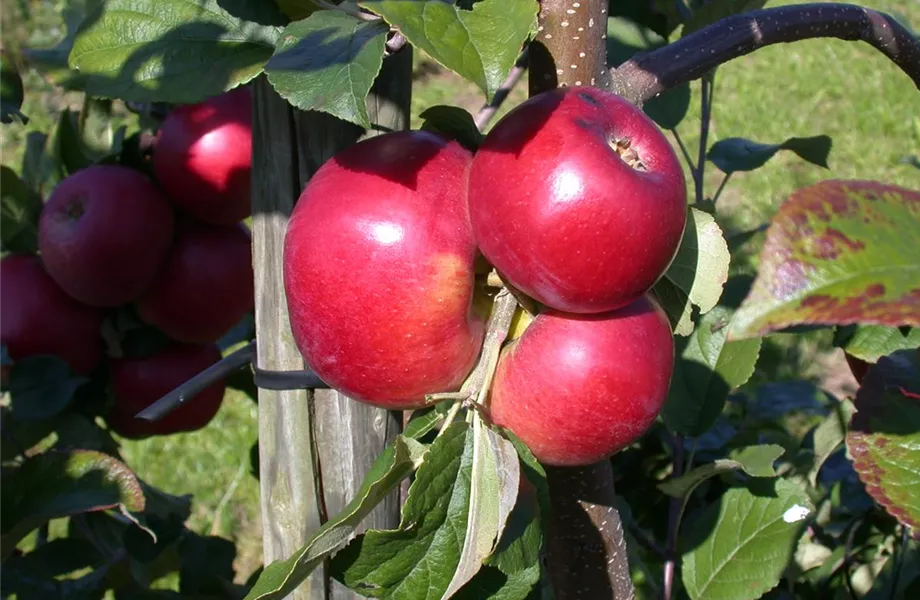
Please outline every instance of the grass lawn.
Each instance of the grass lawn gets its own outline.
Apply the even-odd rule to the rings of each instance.
[[[710,141],[738,135],[762,142],[779,142],[791,136],[830,135],[833,139],[829,171],[803,162],[790,153],[779,153],[764,169],[734,176],[720,201],[726,213],[724,225],[732,230],[761,224],[793,189],[828,178],[871,178],[920,189],[920,170],[898,163],[903,156],[920,153],[920,140],[915,133],[914,120],[920,118],[920,94],[908,78],[886,59],[866,44],[838,41],[817,40],[767,48],[723,66],[717,73]],[[262,562],[258,483],[250,472],[250,450],[257,437],[256,405],[247,397],[231,392],[216,420],[199,432],[124,444],[127,459],[144,479],[172,493],[193,493],[196,501],[190,526],[199,531],[224,536],[238,542],[238,572],[243,580]],[[28,126],[11,125],[2,127],[2,162],[17,169],[27,131],[50,131],[60,108],[79,103],[79,94],[59,94],[32,71],[24,75],[28,95],[23,110],[32,120]],[[3,34],[6,47],[50,45],[60,37],[61,1],[17,2],[3,2]],[[416,86],[412,106],[413,127],[419,124],[418,114],[434,104],[458,104],[475,113],[484,100],[476,88],[420,56],[416,60]],[[868,7],[902,13],[916,28],[920,28],[920,4],[915,0],[861,0]],[[695,85],[690,113],[677,130],[690,149],[698,144],[699,85]],[[827,342],[819,335],[796,360],[812,364],[811,354]],[[722,176],[710,164],[707,168],[707,190],[712,194]],[[526,86],[519,86],[501,112],[524,100]],[[22,20],[18,5],[30,6],[30,20]]]

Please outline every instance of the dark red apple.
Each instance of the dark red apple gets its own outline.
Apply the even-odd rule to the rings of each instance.
[[[475,155],[470,176],[469,200],[474,236],[485,257],[521,291],[552,308],[575,313],[600,313],[626,305],[645,293],[662,275],[673,260],[683,233],[687,212],[685,182],[679,159],[658,127],[643,112],[614,93],[591,87],[566,87],[540,94],[519,105],[492,129]]]
[[[479,352],[483,334],[482,320],[471,312],[476,252],[469,221],[466,191],[471,155],[467,150],[432,133],[415,131],[384,134],[361,142],[337,154],[319,169],[300,196],[289,222],[284,249],[284,279],[293,335],[306,361],[326,383],[356,399],[393,410],[422,406],[426,394],[457,389],[471,369]]]
[[[205,427],[217,413],[223,400],[226,385],[223,381],[215,383],[160,420],[153,422],[135,418],[135,415],[186,381],[220,360],[222,355],[214,344],[192,345],[174,343],[157,353],[148,357],[114,359],[110,361],[111,391],[114,403],[106,416],[106,421],[111,429],[123,437],[135,439],[156,435],[167,435],[180,432],[194,431]]]
[[[96,165],[77,172],[62,180],[46,203],[39,220],[39,246],[44,264],[51,277],[72,297],[90,306],[111,307],[133,302],[147,290],[163,263],[173,239],[174,225],[174,211],[167,198],[151,180],[138,171],[118,165]]]
[[[137,303],[138,314],[146,322],[157,327],[174,340],[191,343],[206,343],[215,342],[242,319],[254,307],[254,278],[251,254],[251,238],[247,229],[241,224],[218,226],[187,220],[179,224],[175,241],[164,266],[147,293]]]
[[[10,358],[14,361],[37,355],[53,355],[62,358],[76,374],[88,374],[96,368],[102,359],[103,349],[101,330],[104,314],[102,310],[81,304],[63,291],[49,276],[37,255],[10,255],[0,260],[0,342],[6,345]]]
[[[251,215],[250,190],[252,140],[252,91],[247,87],[240,87],[197,104],[180,106],[171,111],[160,127],[153,157],[153,165],[157,179],[178,207],[199,220],[217,225],[231,225]]]
[[[514,432],[544,464],[560,466],[583,466],[602,460],[635,441],[649,429],[660,412],[666,399],[674,362],[673,337],[666,314],[649,296],[644,296],[629,305],[609,313],[593,315],[574,315],[551,310],[538,315],[521,337],[503,350],[491,389],[489,409],[493,422]]]

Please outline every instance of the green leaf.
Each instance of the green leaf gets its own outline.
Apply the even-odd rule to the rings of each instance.
[[[453,424],[442,432],[432,445],[413,482],[403,509],[399,528],[388,531],[370,530],[356,538],[332,559],[331,567],[332,576],[359,594],[371,597],[441,598],[447,589],[459,563],[468,524],[475,435],[469,434],[469,425],[462,421]]]
[[[351,538],[359,523],[389,492],[418,467],[428,449],[414,439],[401,435],[381,453],[365,477],[354,499],[338,514],[317,530],[306,544],[286,560],[273,562],[266,566],[247,595],[246,600],[286,598],[309,576],[311,572],[333,553],[343,547]],[[424,435],[426,420],[413,433]]]
[[[85,377],[73,375],[67,363],[57,356],[32,356],[16,362],[10,373],[9,390],[13,417],[19,422],[39,421],[51,418],[62,412],[72,401],[78,388],[89,380]]]
[[[409,41],[444,66],[476,84],[486,95],[490,102],[513,67],[527,38],[536,31],[536,19],[539,6],[535,0],[483,0],[473,5],[472,10],[462,10],[449,1],[420,2],[412,0],[362,0],[359,5],[381,16],[390,24],[396,26]]]
[[[477,150],[484,137],[475,123],[474,118],[469,112],[460,107],[444,105],[437,105],[427,109],[419,115],[424,121],[421,127],[422,130],[434,132],[448,139],[453,139],[472,152]]]
[[[53,140],[53,146],[56,162],[63,169],[63,174],[68,175],[116,155],[120,152],[120,135],[123,135],[123,129],[118,136],[113,130],[111,124],[112,100],[87,96],[79,113],[68,110],[62,111]]]
[[[22,80],[11,56],[5,51],[0,50],[0,123],[9,124],[16,119],[23,125],[28,123],[29,119],[20,111],[24,98],[24,90]]]
[[[685,589],[692,600],[754,600],[775,586],[792,558],[804,520],[815,510],[807,494],[795,484],[779,479],[754,481],[749,487],[730,488],[718,502],[709,505],[690,526],[682,537],[682,547],[690,549],[682,556],[682,572]]]
[[[448,598],[456,594],[480,569],[485,559],[491,555],[502,535],[517,500],[521,476],[519,462],[516,451],[511,442],[503,438],[485,424],[477,411],[474,416],[472,432],[473,438],[473,455],[470,479],[470,495],[466,531],[458,564],[449,585],[441,597]]]
[[[855,398],[856,413],[852,417],[846,437],[847,448],[859,477],[865,485],[866,491],[897,520],[913,529],[914,536],[920,529],[920,454],[917,450],[920,446],[920,350],[901,350],[887,357],[881,358],[876,365],[870,367]]]
[[[813,449],[815,457],[815,462],[809,473],[809,481],[811,485],[817,487],[817,481],[821,468],[828,458],[840,445],[844,443],[847,430],[847,425],[855,410],[854,405],[848,401],[844,401],[833,406],[827,417],[816,427],[813,436]]]
[[[719,141],[712,145],[707,154],[707,160],[711,161],[722,171],[727,174],[742,171],[752,171],[762,166],[780,150],[790,150],[806,161],[829,169],[827,161],[831,148],[832,142],[830,136],[820,135],[815,137],[803,138],[790,138],[779,144],[764,144],[741,138],[727,138]]]
[[[0,556],[5,559],[24,536],[51,519],[93,511],[105,510],[120,506],[127,511],[141,512],[145,505],[144,496],[136,477],[127,466],[113,457],[96,451],[77,450],[69,452],[51,451],[29,458],[20,465],[3,469],[3,478],[0,529]]]
[[[484,598],[503,600],[522,600],[528,597],[542,575],[540,559],[544,536],[543,525],[543,515],[548,514],[549,506],[548,486],[543,468],[524,444],[510,432],[505,432],[518,456],[521,465],[517,499],[494,553],[486,559],[484,566],[475,575],[454,597],[459,600],[477,600]]]
[[[540,564],[534,564],[525,569],[507,574],[496,568],[488,565],[484,566],[470,582],[453,597],[457,600],[480,600],[484,599],[495,600],[524,600],[530,597],[534,587],[540,578]]]
[[[52,539],[34,549],[26,554],[11,557],[4,565],[4,576],[8,573],[7,569],[23,573],[35,578],[50,579],[68,574],[84,568],[97,566],[102,563],[102,558],[96,548],[86,540],[72,537]],[[4,581],[4,589],[8,582]]]
[[[79,137],[84,153],[90,156],[98,156],[97,160],[110,154],[116,154],[121,150],[117,146],[117,139],[111,123],[112,109],[112,100],[86,96],[78,118]]]
[[[5,166],[0,166],[0,239],[3,251],[21,253],[33,253],[37,251],[38,245],[37,225],[42,208],[41,198],[21,180],[12,169]]]
[[[667,44],[667,40],[649,27],[644,26],[631,19],[623,17],[609,17],[607,21],[607,64],[612,67],[617,67],[637,53],[651,51]],[[674,129],[683,119],[689,110],[691,95],[689,82],[669,89],[643,104],[643,111],[648,115],[663,129]]]
[[[319,9],[316,3],[312,0],[275,0],[275,2],[283,13],[291,19],[298,20],[308,17],[315,11]]]
[[[691,335],[677,340],[678,358],[662,417],[669,430],[680,435],[700,436],[712,427],[722,410],[730,392],[747,382],[753,373],[761,349],[761,339],[755,339],[726,342],[727,329],[734,311],[724,306],[718,306],[704,316]]]
[[[882,357],[890,354],[898,350],[915,348],[920,347],[920,328],[904,328],[877,326],[854,326],[840,327],[835,334],[835,344],[843,348],[846,353],[867,362],[874,363]]]
[[[69,66],[83,76],[86,91],[94,95],[136,101],[157,101],[177,103],[193,103],[231,89],[249,81],[259,74],[272,53],[286,19],[272,2],[253,2],[242,0],[107,0],[89,14],[76,34],[69,57]]]
[[[762,9],[769,0],[709,0],[704,4],[693,9],[692,17],[685,24],[682,31],[682,37],[699,30],[724,18],[740,13]]]
[[[339,11],[323,10],[314,13],[306,19],[290,24],[283,32],[274,53],[265,68],[269,81],[278,93],[296,107],[301,109],[322,111],[369,129],[371,125],[365,101],[368,93],[381,67],[388,28],[382,21],[366,21]]]
[[[655,285],[653,290],[668,315],[675,333],[684,337],[693,331],[692,306],[697,306],[701,313],[706,313],[716,305],[722,293],[723,287],[728,278],[730,255],[721,230],[712,215],[690,207],[682,241],[675,257],[665,274]]]
[[[772,477],[776,475],[772,464],[786,452],[783,447],[773,444],[760,445],[743,447],[732,451],[729,459],[718,459],[713,462],[697,467],[680,477],[670,479],[657,486],[664,493],[673,497],[687,499],[692,493],[694,489],[704,481],[720,474],[740,470],[754,477]]]
[[[920,192],[874,182],[830,180],[796,191],[781,207],[773,219],[760,255],[760,269],[750,292],[730,325],[729,339],[761,336],[772,331],[800,324],[835,324],[920,325],[920,221]]]

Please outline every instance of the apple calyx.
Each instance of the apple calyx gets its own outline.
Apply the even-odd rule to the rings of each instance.
[[[611,147],[620,157],[628,165],[635,170],[645,172],[649,171],[648,167],[643,163],[637,150],[632,147],[631,139],[627,137],[621,138],[613,138],[611,141]]]

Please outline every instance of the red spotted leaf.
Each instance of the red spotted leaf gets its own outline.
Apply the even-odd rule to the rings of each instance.
[[[868,493],[894,517],[911,528],[914,537],[920,539],[920,454],[917,450],[920,446],[920,350],[900,350],[882,359],[869,369],[855,400],[856,412],[851,419],[846,437],[846,444],[856,470]]]
[[[893,326],[920,324],[920,192],[876,182],[830,180],[796,191],[782,206],[772,220],[760,258],[761,266],[751,291],[734,317],[729,332],[729,339],[757,337],[773,331],[800,324],[844,325],[857,323]]]

